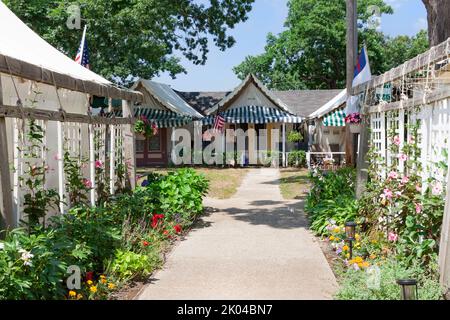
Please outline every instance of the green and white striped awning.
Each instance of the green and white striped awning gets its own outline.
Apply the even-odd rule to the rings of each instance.
[[[246,106],[228,110],[222,113],[225,119],[225,122],[230,123],[236,124],[243,123],[253,123],[257,124],[272,123],[301,123],[303,119],[302,117],[296,116],[280,110],[273,108],[258,106]],[[215,118],[215,114],[209,116],[202,119],[203,125],[213,125]]]
[[[144,116],[149,120],[157,125],[158,128],[179,127],[183,126],[193,121],[192,117],[179,114],[168,110],[164,110],[154,109],[143,107],[135,107],[134,114],[135,118],[141,118],[139,117]],[[106,115],[111,118],[114,114],[115,117],[122,117],[122,110],[118,110]]]
[[[344,111],[345,110],[337,110],[333,112],[324,117],[323,121],[323,125],[326,126],[331,126],[344,127],[345,125],[345,119],[346,115]]]

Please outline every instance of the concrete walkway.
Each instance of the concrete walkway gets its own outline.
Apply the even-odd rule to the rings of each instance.
[[[190,232],[186,239],[178,244],[169,256],[163,269],[157,272],[149,285],[145,287],[139,295],[139,299],[300,299],[331,299],[337,287],[335,278],[317,242],[307,228],[307,221],[302,210],[302,201],[283,201],[278,185],[279,169],[266,168],[250,170],[235,196],[226,200],[205,199],[205,205],[217,209],[213,213],[203,218],[200,226]]]

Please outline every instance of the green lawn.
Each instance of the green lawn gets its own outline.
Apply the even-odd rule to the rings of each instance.
[[[210,182],[210,187],[208,197],[222,199],[227,199],[236,193],[237,188],[239,187],[248,170],[244,168],[194,168],[194,170],[205,175],[205,176]],[[166,173],[170,171],[176,170],[176,168],[138,168],[137,173],[141,175],[152,172]],[[140,178],[139,183],[144,179],[145,178]]]
[[[295,199],[301,199],[305,197],[309,190],[308,171],[307,169],[289,168],[284,169],[280,169],[281,174],[280,183],[280,187],[283,198],[288,200]]]

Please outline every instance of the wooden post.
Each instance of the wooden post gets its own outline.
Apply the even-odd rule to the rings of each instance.
[[[352,86],[354,75],[354,70],[356,59],[358,47],[357,14],[357,0],[347,0],[346,3],[347,36],[346,39],[347,57],[346,61],[347,67],[346,85],[347,83],[347,99],[352,95]],[[345,137],[346,165],[351,165],[355,164],[354,153],[353,143],[354,144],[353,134],[350,132],[348,124],[346,127]]]
[[[366,185],[368,178],[368,168],[369,164],[366,157],[369,150],[370,130],[370,115],[366,115],[363,119],[361,126],[360,141],[358,150],[357,167],[356,195],[359,200],[365,191]]]
[[[110,194],[114,196],[115,190],[115,154],[116,134],[116,126],[112,125],[109,126],[110,134],[110,169]]]
[[[64,203],[65,187],[64,164],[64,148],[63,143],[64,139],[63,135],[64,133],[63,128],[63,124],[60,120],[57,123],[57,152],[58,174],[58,191],[60,199],[60,203],[59,206],[61,215],[64,213]]]
[[[282,123],[282,162],[283,160],[282,166],[285,167],[286,167],[286,124],[284,123]]]
[[[126,125],[123,131],[124,137],[124,156],[127,162],[128,181],[130,189],[134,189],[136,185],[136,164],[135,141],[135,136],[134,129],[131,124]],[[134,118],[134,113],[133,106],[131,102],[126,100],[122,100],[122,110],[124,118]]]
[[[445,206],[443,221],[442,225],[440,241],[439,258],[440,278],[440,282],[444,289],[446,298],[450,300],[450,235],[450,170],[447,175],[447,192]]]
[[[1,206],[0,209],[1,213],[0,220],[0,231],[9,228],[14,227],[16,220],[14,216],[13,210],[12,195],[11,178],[9,164],[8,141],[7,136],[8,138],[6,127],[6,121],[4,117],[0,117],[0,186],[0,202]],[[0,77],[0,105],[4,104],[3,103],[3,94],[1,76]]]
[[[94,145],[95,129],[94,124],[89,124],[89,154],[90,174],[91,188],[90,193],[91,205],[95,207],[96,201],[96,190],[95,159],[95,143]]]

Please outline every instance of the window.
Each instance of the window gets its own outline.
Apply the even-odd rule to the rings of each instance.
[[[145,148],[145,140],[140,140],[136,139],[136,152],[143,153]]]
[[[151,137],[148,141],[148,148],[150,152],[153,151],[161,151],[161,137],[159,134]]]

